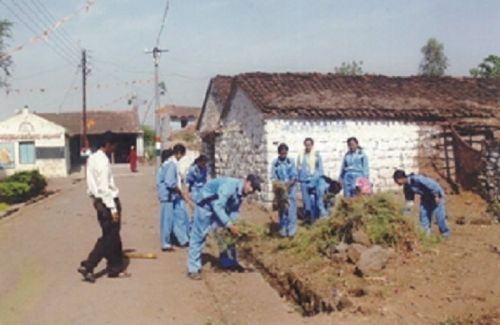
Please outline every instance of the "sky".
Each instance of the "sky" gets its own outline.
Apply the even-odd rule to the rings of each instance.
[[[210,78],[218,74],[232,75],[251,71],[280,72],[331,72],[344,61],[363,61],[363,69],[366,73],[404,76],[417,74],[421,56],[420,49],[431,36],[442,42],[450,64],[446,74],[454,76],[463,76],[490,54],[500,55],[500,1],[495,0],[195,0],[170,0],[165,27],[160,39],[160,47],[169,50],[160,57],[160,80],[165,82],[167,91],[161,98],[162,104],[201,106]],[[90,72],[88,79],[87,105],[89,109],[111,110],[132,109],[127,100],[135,95],[141,120],[151,125],[153,110],[149,109],[153,94],[153,58],[144,51],[153,48],[161,25],[166,0],[97,0],[88,12],[80,9],[86,0],[0,0],[0,18],[13,22],[8,49],[22,44],[54,22],[68,15],[73,16],[43,42],[28,44],[20,51],[12,54],[14,69],[9,80],[11,92],[0,88],[0,119],[7,118],[26,105],[36,112],[61,112],[82,110],[80,62],[81,49],[88,51]]]

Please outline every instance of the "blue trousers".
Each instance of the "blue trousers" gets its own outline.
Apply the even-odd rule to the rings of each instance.
[[[289,200],[289,208],[285,211],[279,215],[280,231],[280,235],[284,237],[290,236],[291,237],[295,235],[297,227],[297,215],[296,192],[296,188],[294,184],[290,190],[288,194]]]
[[[364,176],[360,173],[354,172],[347,172],[343,177],[342,182],[343,180],[344,196],[345,198],[349,198],[353,197],[357,195],[356,186],[356,178]]]
[[[426,234],[431,234],[432,215],[435,214],[437,222],[440,232],[443,236],[449,236],[450,232],[446,219],[446,211],[444,199],[442,198],[439,204],[436,205],[434,202],[422,202],[420,206],[420,223],[422,228]]]
[[[189,231],[188,233],[189,222],[185,202],[181,198],[173,201],[161,202],[160,211],[161,214],[160,229],[161,244],[163,249],[172,247],[171,238],[173,233],[180,245],[186,245],[189,240]]]
[[[328,212],[324,204],[323,198],[326,191],[326,187],[322,184],[323,180],[317,182],[311,181],[301,183],[301,189],[304,207],[304,213],[306,217],[311,224],[321,217],[328,217]]]
[[[194,217],[190,235],[189,249],[188,254],[188,272],[192,273],[196,273],[201,271],[202,266],[202,262],[201,257],[206,240],[206,238],[211,228],[211,224],[215,221],[215,215],[211,209],[202,207],[197,205],[195,208]]]

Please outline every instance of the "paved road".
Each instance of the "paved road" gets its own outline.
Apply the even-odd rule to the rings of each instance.
[[[95,284],[84,283],[76,272],[79,261],[88,254],[100,232],[90,201],[86,196],[84,182],[72,185],[70,180],[57,185],[64,187],[60,194],[22,209],[19,213],[0,221],[0,324],[204,324],[300,324],[313,322],[313,319],[304,319],[293,311],[293,307],[282,300],[257,272],[240,273],[208,272],[203,281],[191,281],[185,276],[186,250],[180,249],[172,253],[159,252],[158,207],[154,187],[154,172],[151,167],[133,175],[124,167],[114,167],[124,211],[122,236],[125,248],[135,249],[142,252],[156,252],[160,255],[158,260],[132,260],[129,269],[133,278],[125,279],[100,278]],[[329,322],[326,318],[314,319],[314,324]]]

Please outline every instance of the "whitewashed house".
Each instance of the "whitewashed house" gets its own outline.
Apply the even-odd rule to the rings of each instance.
[[[65,128],[39,116],[30,112],[26,108],[17,114],[5,120],[0,122],[0,177],[4,177],[20,171],[37,170],[43,175],[47,177],[64,177],[68,175],[70,167],[69,150],[69,142]]]
[[[212,79],[208,88],[197,128],[204,142],[203,150],[214,160],[215,175],[236,176],[240,177],[250,172],[257,172],[267,180],[263,196],[264,200],[271,200],[270,177],[271,162],[277,155],[276,151],[279,143],[284,142],[290,147],[289,155],[295,158],[303,148],[303,138],[312,137],[315,141],[315,148],[322,153],[325,172],[329,177],[338,178],[341,162],[347,149],[346,138],[356,136],[370,159],[370,177],[376,191],[394,188],[392,175],[395,168],[402,168],[408,171],[418,172],[425,168],[429,157],[434,156],[436,135],[441,133],[444,124],[491,120],[498,125],[500,108],[500,85],[494,81],[465,78],[388,77],[384,76],[341,76],[333,74],[303,73],[246,73],[231,78],[218,76]]]

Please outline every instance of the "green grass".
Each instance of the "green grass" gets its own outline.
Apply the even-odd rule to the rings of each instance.
[[[306,261],[320,257],[330,256],[336,245],[343,241],[351,244],[353,232],[360,230],[364,231],[372,243],[404,251],[413,250],[421,240],[425,247],[430,247],[436,243],[436,237],[422,237],[414,219],[402,215],[403,207],[391,194],[382,193],[374,195],[359,197],[352,200],[339,200],[331,218],[319,220],[312,226],[299,227],[294,239],[281,238],[275,234],[271,234],[268,226],[252,226],[247,224],[245,232],[249,234],[251,244],[264,245],[272,251],[293,255],[297,260]]]
[[[8,209],[9,207],[9,205],[5,203],[1,202],[0,203],[0,212],[2,212]]]

